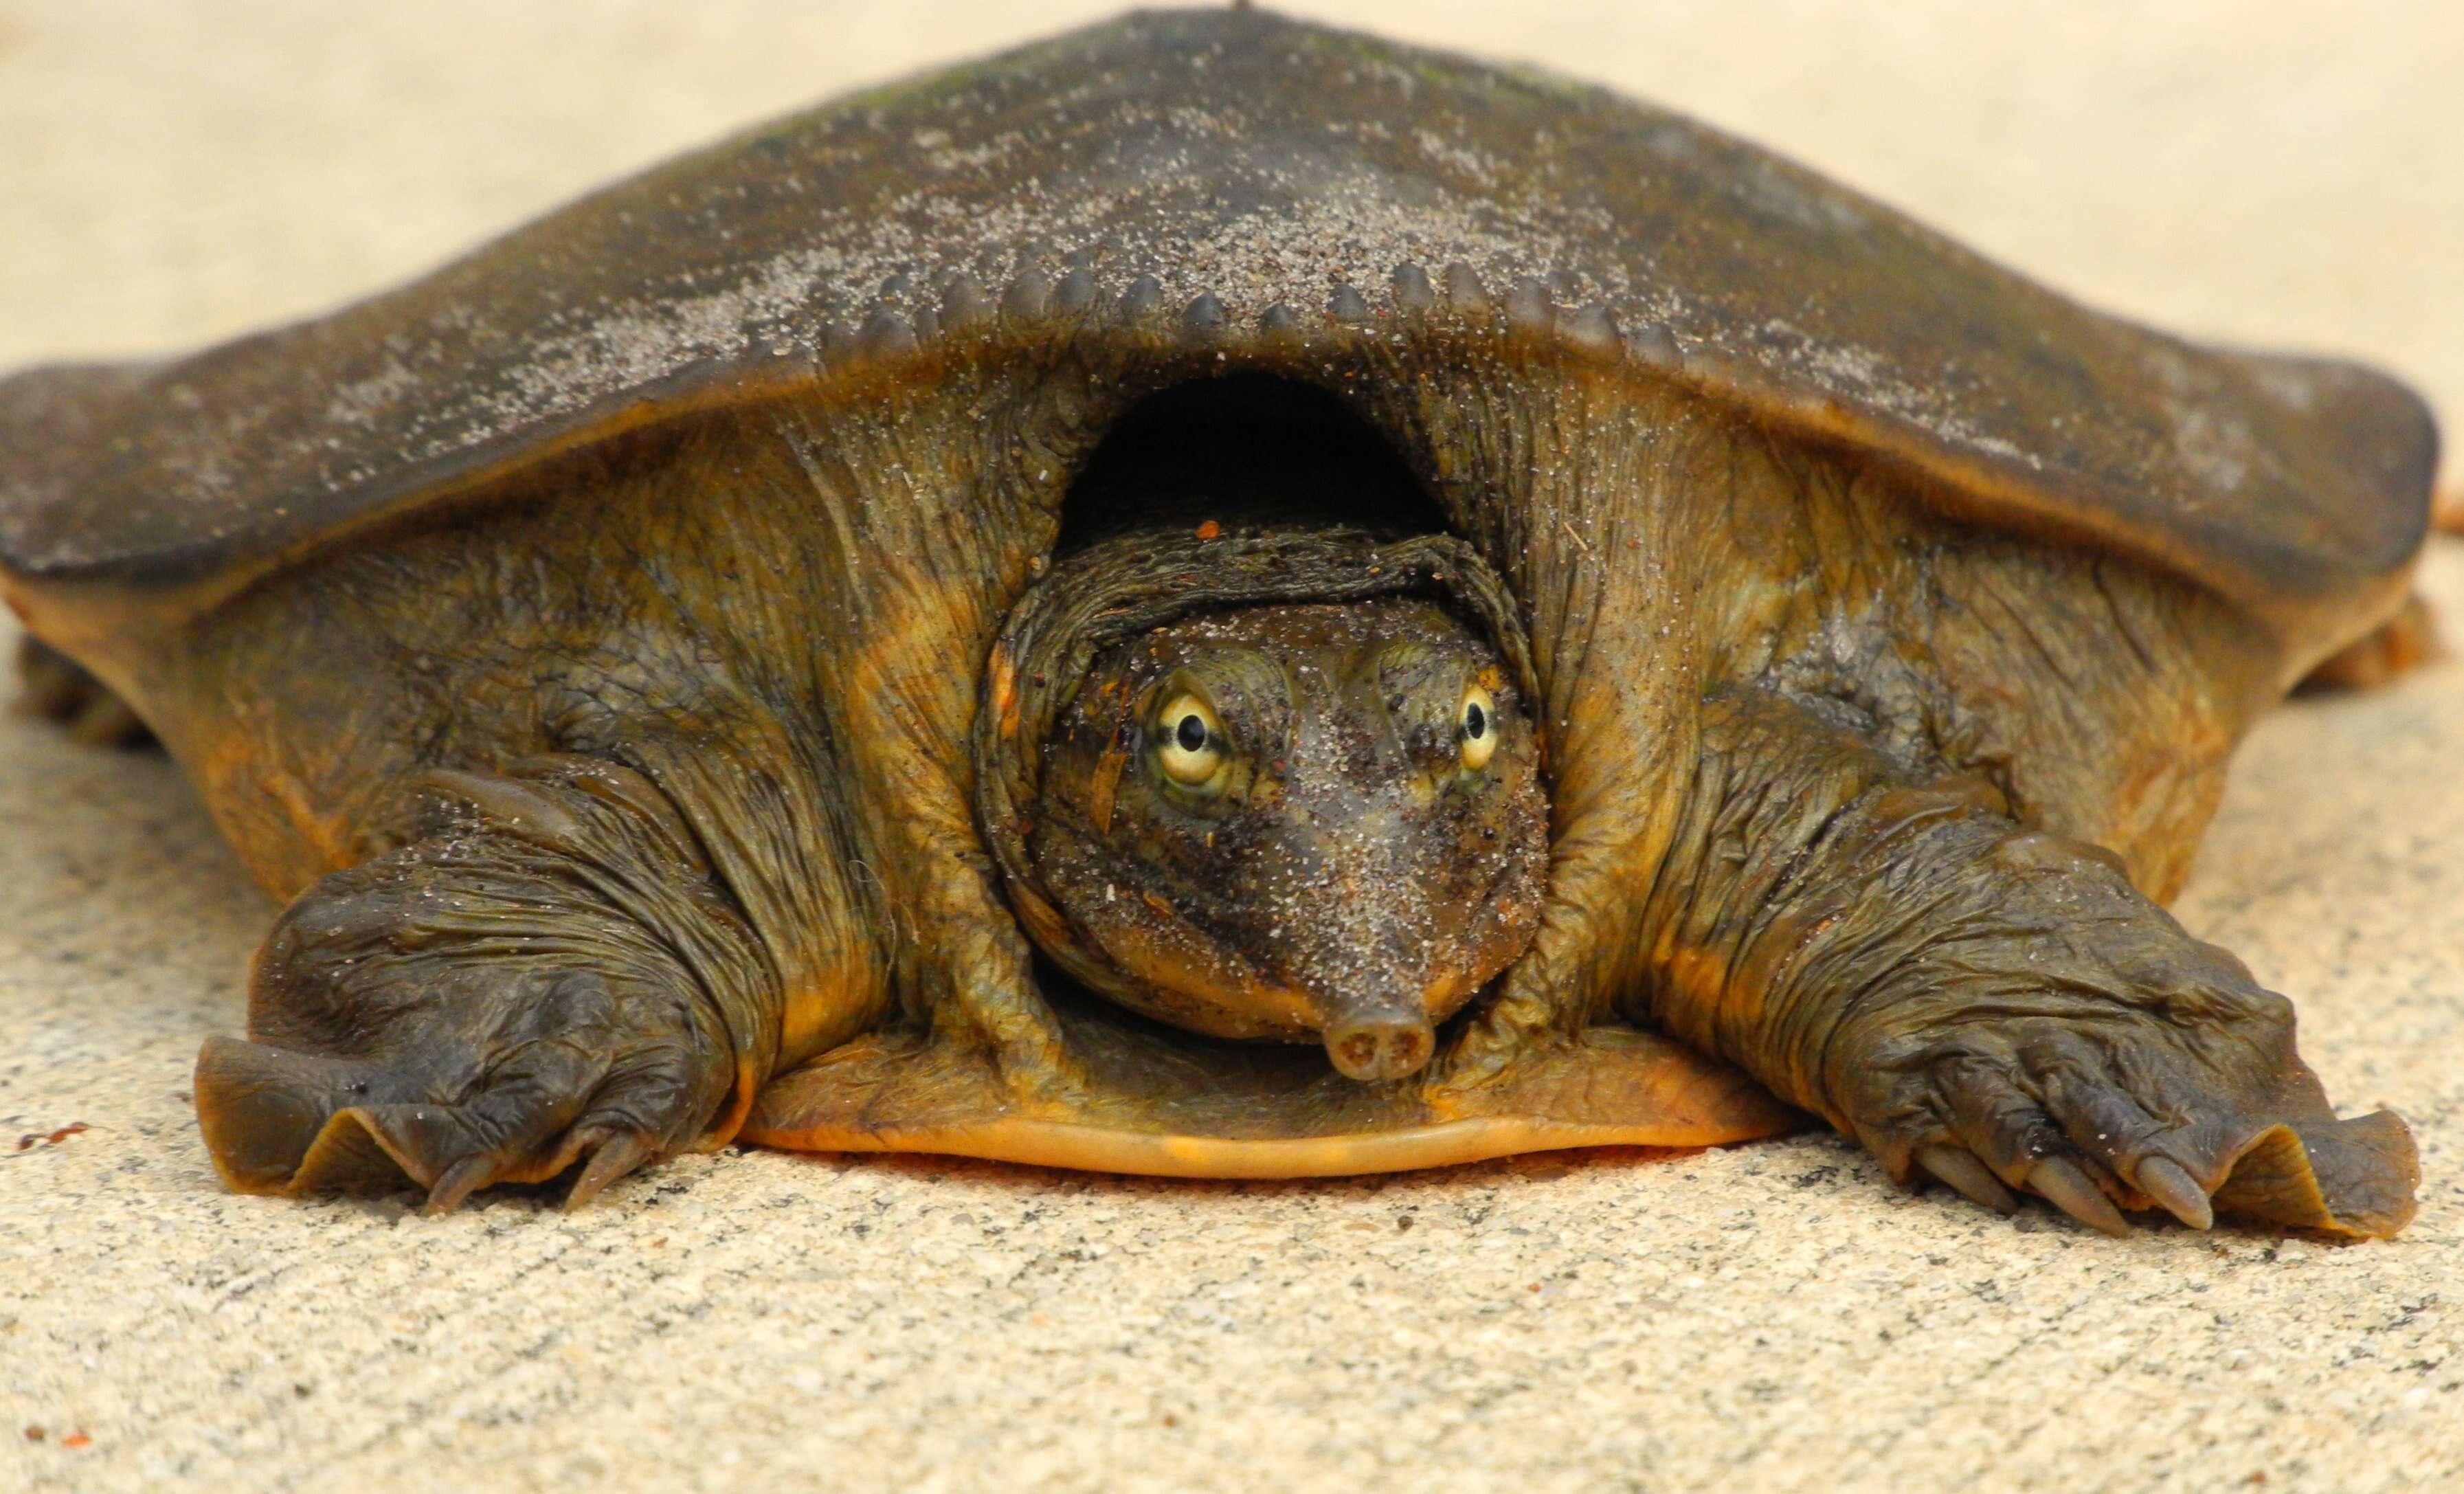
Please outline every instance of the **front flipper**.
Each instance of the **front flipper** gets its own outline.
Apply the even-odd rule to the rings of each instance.
[[[1256,1178],[1354,1175],[1441,1166],[1527,1152],[1604,1145],[1698,1147],[1751,1139],[1800,1127],[1805,1120],[1738,1071],[1633,1028],[1595,1028],[1517,1066],[1509,1081],[1460,1096],[1441,1097],[1417,1084],[1362,1084],[1335,1072],[1318,1048],[1225,1044],[1158,1027],[1092,1000],[1055,1003],[1079,1082],[1075,1096],[1045,1099],[1023,1094],[983,1047],[912,1035],[873,1034],[829,1052],[764,1088],[740,1137],[794,1150],[925,1152],[1095,1171],[1163,1175]]]
[[[2011,1188],[2033,1192],[2101,1230],[2124,1231],[2121,1209],[2159,1207],[2200,1228],[2218,1211],[2351,1237],[2391,1235],[2411,1219],[2419,1170],[2409,1131],[2389,1112],[2339,1120],[2296,1048],[2293,1008],[2224,952],[2197,941],[2131,886],[2118,859],[2099,847],[2014,824],[1982,783],[1920,781],[1854,735],[1773,697],[1739,694],[1711,703],[1700,780],[1675,865],[1655,892],[1648,1011],[1670,1031],[1724,1055],[1862,1142],[1901,1179],[1926,1174],[1991,1208],[2011,1209]]]
[[[296,1194],[330,1189],[428,1188],[431,1208],[447,1209],[492,1182],[542,1181],[589,1157],[569,1199],[578,1204],[643,1161],[731,1136],[776,1050],[779,1001],[769,965],[702,863],[690,834],[641,775],[602,762],[547,758],[518,778],[435,774],[425,834],[398,851],[323,879],[288,909],[258,956],[252,984],[251,1041],[209,1039],[199,1058],[196,1093],[202,1130],[225,1180],[238,1192]]]
[[[2183,964],[2160,972],[2141,968],[2144,985],[2115,989],[2064,983],[2080,963],[2070,949],[2038,966],[2039,986],[1987,950],[1954,956],[1976,1006],[1965,1014],[1923,998],[1887,1004],[1845,1022],[1835,1037],[1827,1088],[1852,1131],[1902,1178],[1921,1171],[1992,1207],[2005,1203],[1995,1180],[2040,1194],[2082,1220],[2113,1234],[2126,1229],[2117,1207],[2161,1207],[2193,1227],[2207,1227],[2215,1212],[2328,1233],[2364,1237],[2392,1235],[2412,1218],[2419,1165],[2407,1126],[2387,1111],[2340,1120],[2295,1047],[2291,1007],[2185,937]]]
[[[569,1196],[576,1206],[639,1164],[689,1146],[707,1126],[731,1076],[710,1061],[685,1003],[649,990],[621,994],[596,974],[507,972],[453,992],[431,990],[420,1019],[393,1027],[380,1057],[339,1057],[219,1037],[207,1040],[196,1073],[202,1128],[223,1176],[237,1191],[289,1195],[425,1186],[433,1209],[450,1210],[481,1186],[551,1179],[586,1154],[591,1163]]]

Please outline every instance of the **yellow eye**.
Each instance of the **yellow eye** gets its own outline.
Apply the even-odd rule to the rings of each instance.
[[[1158,759],[1166,775],[1183,786],[1201,787],[1217,778],[1225,760],[1223,729],[1212,710],[1195,694],[1184,693],[1174,697],[1157,717]]]
[[[1492,757],[1497,745],[1499,731],[1494,699],[1486,690],[1475,685],[1466,691],[1458,712],[1458,733],[1461,759],[1464,768],[1476,771],[1485,767]]]

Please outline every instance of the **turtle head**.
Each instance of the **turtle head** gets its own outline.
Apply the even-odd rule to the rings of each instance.
[[[1451,541],[1416,540],[1417,557],[1339,536],[1318,549],[1290,537],[1253,541],[1284,560],[1337,560],[1312,599],[1309,565],[1287,566],[1243,603],[1236,581],[1259,556],[1234,538],[1212,565],[1183,573],[1207,595],[1081,642],[1064,681],[1044,670],[1045,708],[1035,711],[1030,795],[1018,802],[1002,857],[1026,923],[1046,950],[1088,984],[1151,1016],[1215,1037],[1322,1042],[1334,1067],[1356,1080],[1398,1079],[1420,1069],[1435,1050],[1434,1029],[1524,951],[1537,925],[1549,842],[1537,735],[1526,713],[1519,662],[1446,587],[1478,564]],[[1055,583],[1116,592],[1127,576],[1155,577],[1150,562],[1056,575]],[[1124,609],[1096,605],[1076,615],[1120,624]]]

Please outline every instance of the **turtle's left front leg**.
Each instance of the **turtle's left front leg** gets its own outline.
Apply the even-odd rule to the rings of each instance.
[[[2357,1236],[2391,1235],[2412,1217],[2418,1170],[2409,1131],[2390,1112],[2340,1121],[2295,1046],[2294,1009],[2226,952],[2196,940],[2130,885],[2118,859],[2099,847],[2013,823],[1989,786],[1967,780],[1922,782],[1865,741],[1777,697],[1743,692],[1709,701],[1696,787],[1646,912],[1648,973],[1638,1004],[1673,1034],[1729,1059],[1870,1148],[1898,1179],[1923,1171],[1987,1205],[2008,1210],[2011,1187],[2031,1191],[2108,1232],[2125,1228],[2117,1207],[2160,1206],[2202,1228],[2213,1208],[2286,1224]]]

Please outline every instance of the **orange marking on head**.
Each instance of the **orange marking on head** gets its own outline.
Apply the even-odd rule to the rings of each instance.
[[[1089,812],[1098,834],[1108,834],[1112,817],[1117,786],[1129,757],[1125,750],[1116,747],[1099,759],[1089,786]]]
[[[994,704],[1001,736],[1005,738],[1016,737],[1020,725],[1016,667],[1006,648],[996,650],[992,662],[994,673]]]

